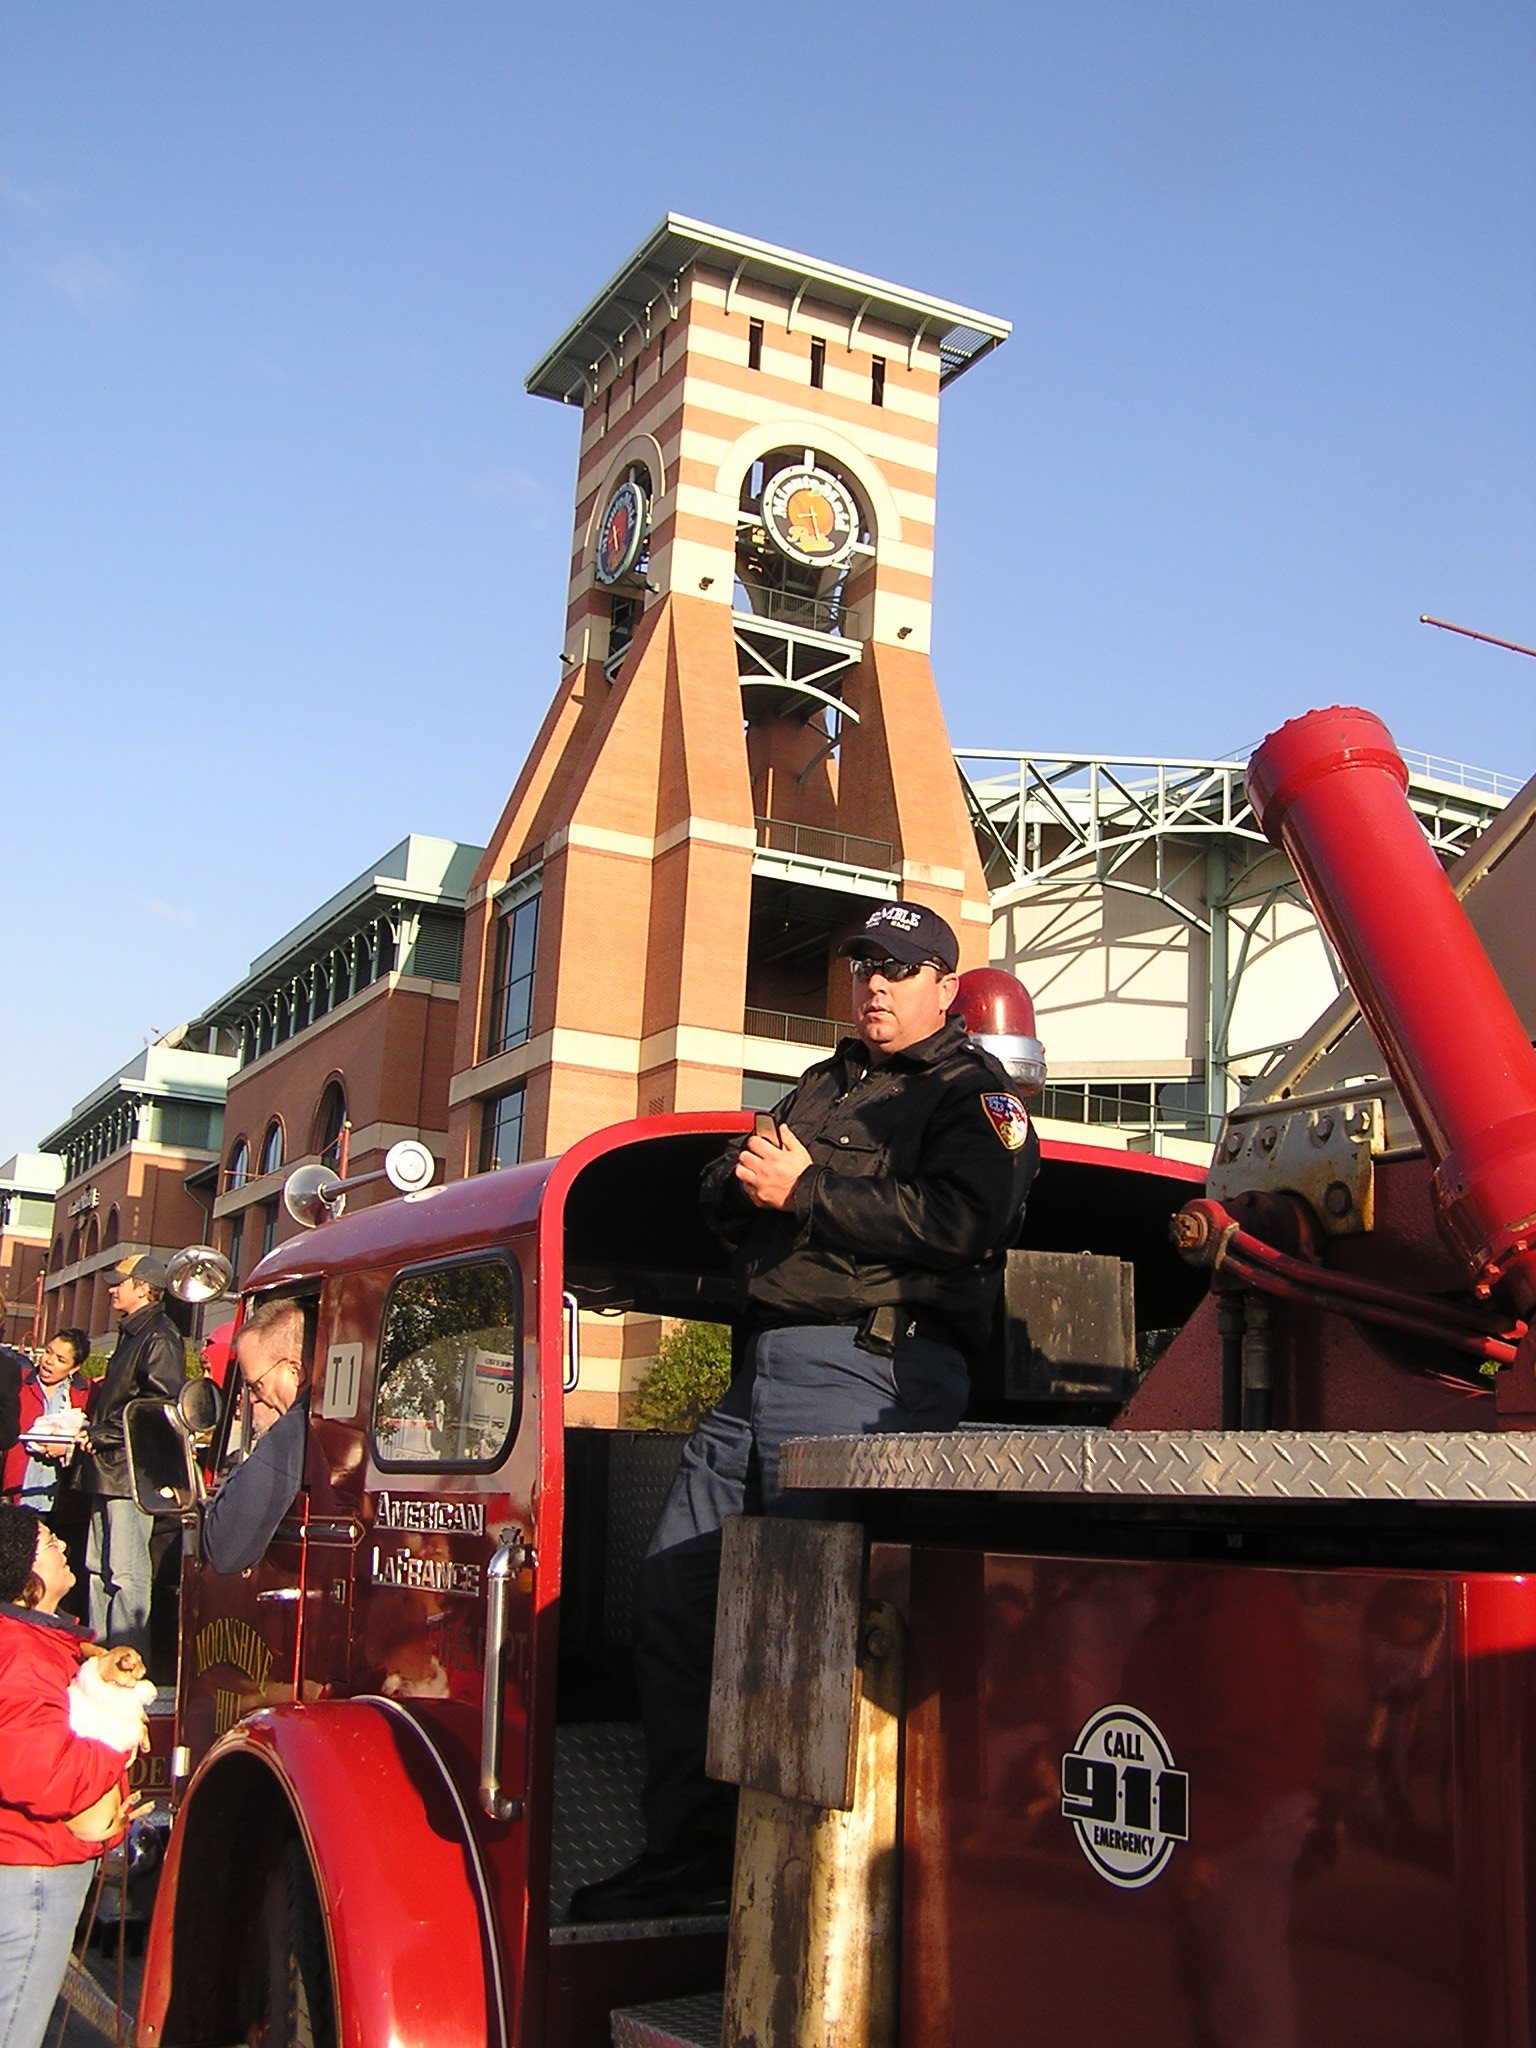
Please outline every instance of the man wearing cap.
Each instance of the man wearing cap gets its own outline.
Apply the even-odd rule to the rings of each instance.
[[[148,1395],[174,1400],[185,1379],[184,1341],[161,1305],[167,1270],[147,1253],[126,1256],[104,1275],[113,1312],[121,1319],[117,1343],[88,1410],[75,1484],[90,1499],[87,1550],[89,1622],[99,1641],[131,1646],[148,1658],[153,1517],[140,1511],[131,1496],[124,1438],[124,1411],[131,1400]]]
[[[953,1428],[969,1398],[968,1362],[987,1344],[1004,1263],[1038,1159],[1038,1141],[1006,1070],[947,1015],[957,993],[958,943],[947,921],[920,903],[883,904],[841,949],[849,959],[856,1035],[807,1072],[774,1112],[773,1128],[732,1142],[704,1175],[702,1198],[711,1221],[733,1250],[739,1302],[735,1370],[728,1393],[691,1435],[641,1571],[637,1594],[636,1666],[647,1743],[646,1852],[635,1865],[573,1897],[571,1917],[591,1921],[725,1910],[729,1897],[735,1793],[703,1772],[722,1524],[746,1511],[815,1517],[827,1512],[824,1497],[780,1489],[779,1447],[794,1436]]]

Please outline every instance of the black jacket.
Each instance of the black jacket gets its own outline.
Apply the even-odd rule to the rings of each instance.
[[[103,1377],[88,1405],[86,1426],[93,1449],[77,1456],[74,1483],[79,1490],[112,1498],[125,1498],[131,1495],[124,1442],[123,1412],[130,1400],[151,1394],[174,1400],[185,1380],[184,1340],[158,1302],[150,1302],[122,1322],[115,1347]]]
[[[745,1138],[733,1141],[703,1175],[702,1198],[713,1225],[736,1253],[736,1277],[748,1318],[755,1326],[846,1323],[885,1303],[918,1310],[926,1332],[949,1335],[969,1358],[979,1356],[988,1341],[1006,1247],[1014,1240],[1039,1157],[1038,1141],[1007,1072],[952,1020],[932,1037],[874,1065],[857,1037],[842,1041],[833,1057],[810,1068],[774,1114],[806,1145],[816,1165],[797,1184],[792,1211],[759,1210],[749,1202],[733,1170]]]
[[[23,1378],[30,1369],[30,1362],[24,1354],[9,1346],[0,1346],[0,1457],[18,1441],[20,1422],[20,1391]]]

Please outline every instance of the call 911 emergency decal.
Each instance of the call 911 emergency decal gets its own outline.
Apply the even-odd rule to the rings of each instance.
[[[1113,1704],[1094,1713],[1061,1763],[1062,1814],[1073,1822],[1082,1851],[1098,1874],[1117,1888],[1134,1889],[1150,1883],[1163,1871],[1177,1843],[1188,1840],[1189,1783],[1187,1774],[1175,1769],[1167,1744],[1152,1720],[1130,1706]]]
[[[1010,1151],[1017,1151],[1023,1148],[1029,1136],[1030,1126],[1027,1112],[1023,1104],[1011,1094],[999,1093],[984,1093],[981,1097],[983,1109],[1002,1143]]]

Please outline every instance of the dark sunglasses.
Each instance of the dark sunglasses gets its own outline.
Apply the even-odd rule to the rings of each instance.
[[[877,974],[891,983],[904,981],[917,975],[924,966],[932,966],[938,974],[949,972],[940,962],[931,959],[913,962],[889,958],[873,958],[854,956],[849,959],[850,973],[855,980],[868,979]]]

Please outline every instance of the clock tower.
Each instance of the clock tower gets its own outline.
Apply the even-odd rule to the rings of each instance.
[[[960,934],[964,965],[986,960],[989,903],[928,657],[940,392],[1009,333],[1006,321],[670,214],[532,370],[529,392],[580,409],[581,426],[562,675],[469,895],[449,1147],[450,1176],[556,1153],[595,1128],[638,1114],[771,1103],[849,1027],[851,988],[836,946],[879,902],[910,896],[940,910]]]

